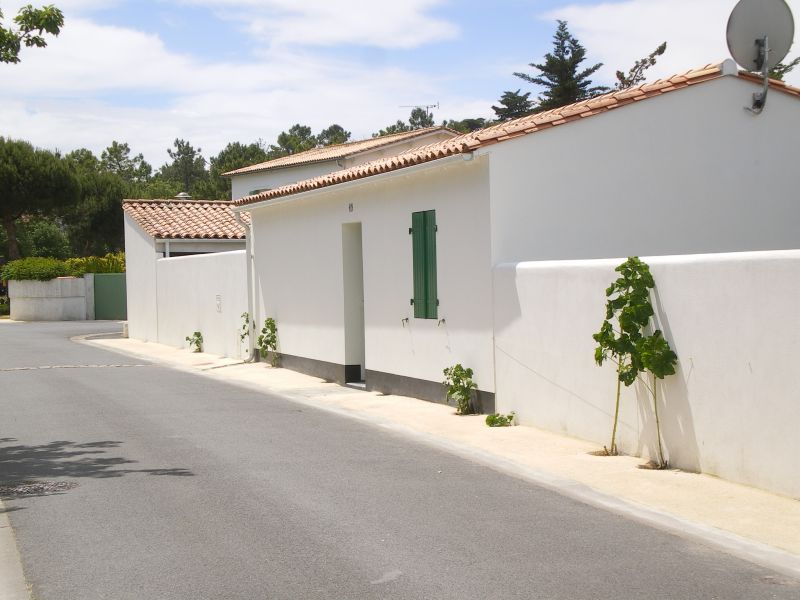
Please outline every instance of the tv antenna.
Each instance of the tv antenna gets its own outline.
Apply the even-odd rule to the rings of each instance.
[[[431,109],[439,109],[440,105],[438,100],[436,104],[420,105],[400,105],[401,108],[425,108],[426,116],[430,117]]]
[[[752,107],[744,107],[758,116],[765,107],[769,83],[769,73],[788,53],[792,45],[794,34],[794,22],[791,10],[784,0],[740,0],[731,13],[727,26],[727,42],[729,50],[735,61],[745,70],[760,72],[763,80],[762,90],[753,94]]]

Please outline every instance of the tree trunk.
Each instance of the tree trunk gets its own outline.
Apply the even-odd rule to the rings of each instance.
[[[11,216],[3,216],[3,226],[6,232],[8,247],[8,260],[15,260],[21,258],[17,237],[17,233],[15,221]]]

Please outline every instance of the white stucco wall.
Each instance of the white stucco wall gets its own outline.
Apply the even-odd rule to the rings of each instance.
[[[441,381],[443,367],[459,362],[474,369],[480,389],[493,392],[491,326],[491,285],[487,164],[485,160],[459,161],[432,169],[410,172],[341,190],[335,189],[279,206],[252,210],[259,319],[272,315],[278,323],[280,350],[284,353],[345,365],[342,224],[360,222],[362,226],[366,369],[432,381]],[[412,241],[408,232],[413,211],[436,209],[439,306],[439,320],[415,319],[410,301],[413,294]]]
[[[489,147],[491,158],[493,264],[516,261],[800,248],[800,171],[797,167],[797,141],[800,134],[800,100],[772,90],[765,111],[758,117],[744,110],[758,86],[729,76]]]
[[[444,131],[440,131],[410,140],[375,149],[346,159],[330,160],[317,163],[279,168],[256,173],[232,176],[232,199],[237,199],[245,196],[258,189],[272,189],[367,162],[388,156],[394,156],[412,148],[433,143],[453,137],[451,133]]]
[[[126,278],[127,316],[129,337],[146,341],[157,341],[158,331],[156,297],[157,299],[157,287],[155,261],[157,257],[154,239],[140,228],[126,213],[124,223],[126,262]]]
[[[240,341],[242,321],[241,314],[247,311],[247,300],[245,250],[160,259],[156,263],[158,282],[158,342],[172,346],[189,347],[185,339],[195,331],[201,331],[204,341],[204,351],[230,357],[242,357],[247,344]]]
[[[800,352],[800,322],[796,317],[800,285],[800,251],[786,251],[646,258],[657,284],[653,296],[657,327],[661,328],[679,359],[677,373],[659,384],[660,414],[666,453],[672,466],[700,471],[800,498],[800,477],[796,457],[800,455],[800,439],[798,435],[800,374],[796,366]],[[616,380],[612,363],[598,368],[593,359],[595,343],[592,337],[604,319],[605,289],[616,277],[614,269],[623,259],[526,263],[502,265],[495,269],[496,402],[499,411],[516,411],[520,422],[606,445],[610,443]],[[652,401],[641,384],[623,390],[618,446],[624,453],[652,457],[657,452]]]

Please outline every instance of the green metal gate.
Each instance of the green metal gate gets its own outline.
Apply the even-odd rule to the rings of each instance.
[[[124,320],[127,318],[126,295],[126,273],[108,273],[104,274],[94,274],[95,319],[100,320]]]

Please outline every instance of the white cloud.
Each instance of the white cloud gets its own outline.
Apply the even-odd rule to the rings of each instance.
[[[229,141],[274,140],[279,132],[300,121],[317,131],[335,121],[352,131],[355,138],[366,136],[409,112],[397,107],[415,97],[436,97],[442,85],[433,78],[391,67],[369,68],[355,62],[329,59],[307,52],[275,48],[257,59],[241,62],[208,62],[170,51],[158,36],[120,27],[98,25],[86,19],[74,18],[59,38],[50,40],[47,49],[27,52],[20,64],[3,66],[4,84],[0,90],[0,135],[27,139],[38,145],[67,151],[84,146],[98,153],[115,139],[128,142],[135,152],[141,152],[157,166],[166,160],[166,149],[177,136],[202,147],[206,157],[214,155]],[[143,94],[148,99],[144,107],[138,106]]]
[[[595,6],[571,5],[548,12],[543,18],[568,20],[570,30],[587,49],[589,60],[606,64],[596,78],[608,82],[615,82],[614,71],[627,68],[636,60],[648,54],[663,41],[668,41],[668,50],[648,73],[650,79],[667,76],[712,62],[718,62],[729,57],[726,41],[726,27],[728,17],[737,0],[627,0],[620,2],[605,2]],[[800,68],[787,77],[787,83],[800,86]],[[787,0],[795,15],[799,14],[800,0]],[[796,43],[790,56],[796,56],[800,50]]]
[[[328,46],[348,44],[390,49],[417,47],[427,43],[452,39],[459,34],[455,24],[434,16],[431,11],[444,3],[443,0],[404,0],[400,2],[382,2],[371,0],[304,0],[300,2],[293,0],[181,0],[183,4],[200,5],[214,9],[219,16],[241,22],[245,30],[269,46]]]

